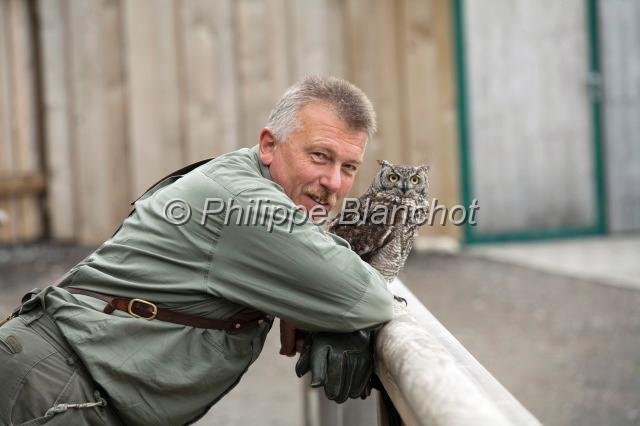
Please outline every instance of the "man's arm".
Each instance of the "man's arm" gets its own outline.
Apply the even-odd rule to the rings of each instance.
[[[274,199],[271,192],[271,209],[265,209],[258,217],[258,224],[236,224],[236,217],[231,216],[228,225],[217,222],[224,219],[221,215],[208,219],[207,227],[213,227],[219,234],[214,244],[213,255],[208,277],[209,291],[215,295],[290,320],[297,328],[309,331],[324,331],[347,332],[370,327],[391,319],[393,299],[382,276],[351,250],[346,242],[325,232],[309,221],[302,223],[300,215],[294,216],[294,205],[284,196]],[[253,191],[246,191],[235,199],[239,206],[246,206],[251,199],[255,201],[266,195],[258,189]],[[288,221],[282,225],[273,225],[270,230],[268,225],[277,219],[275,206],[291,215],[291,219],[299,223],[291,227]]]

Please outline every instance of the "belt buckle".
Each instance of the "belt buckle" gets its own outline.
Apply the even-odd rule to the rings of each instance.
[[[156,318],[158,309],[156,305],[148,301],[141,299],[136,298],[130,300],[128,306],[127,310],[130,315],[134,317],[141,318],[148,320],[152,320]],[[132,310],[134,303],[139,303],[147,305],[151,307],[152,311],[151,316],[147,317],[144,317],[133,312]]]

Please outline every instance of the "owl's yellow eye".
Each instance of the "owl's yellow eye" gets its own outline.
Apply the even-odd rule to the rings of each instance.
[[[416,175],[415,175],[410,178],[410,182],[412,185],[416,185],[420,183],[420,178]]]
[[[390,174],[388,177],[389,182],[391,183],[395,183],[399,180],[399,176],[396,174]]]

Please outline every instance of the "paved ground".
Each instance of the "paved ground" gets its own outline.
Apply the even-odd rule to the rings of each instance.
[[[462,254],[457,256],[420,255],[411,258],[401,278],[427,307],[478,360],[538,418],[546,425],[640,425],[640,291],[607,286],[594,281],[580,280]]]
[[[467,348],[477,359],[546,425],[640,425],[640,291],[606,285],[606,276],[591,280],[541,271],[534,268],[515,265],[503,257],[488,259],[475,249],[458,255],[417,254],[411,257],[401,278],[434,314]],[[263,354],[235,390],[216,406],[200,424],[251,425],[302,425],[300,384],[293,374],[294,361],[277,355],[277,333],[272,333]],[[85,255],[91,248],[42,244],[23,248],[0,249],[0,310],[8,311],[24,290],[50,282]]]
[[[640,290],[640,234],[627,234],[610,236],[555,240],[521,243],[482,245],[472,247],[468,252],[476,256],[525,266],[544,271],[591,280],[604,284],[636,289]]]
[[[278,322],[273,327],[261,355],[256,362],[248,371],[236,388],[211,409],[198,425],[202,426],[225,425],[235,425],[294,426],[303,425],[303,413],[302,380],[297,378],[294,372],[296,358],[290,358],[279,355],[279,346]]]

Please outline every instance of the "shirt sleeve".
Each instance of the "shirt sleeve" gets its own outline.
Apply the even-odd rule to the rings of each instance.
[[[291,321],[298,328],[309,331],[326,331],[345,332],[370,327],[390,320],[392,316],[392,297],[381,275],[352,251],[346,241],[330,234],[308,220],[304,221],[304,216],[284,194],[267,194],[260,189],[246,191],[233,197],[233,206],[227,205],[225,211],[208,220],[208,227],[213,227],[217,235],[207,280],[210,292],[215,295]],[[269,203],[256,208],[258,199],[270,199]],[[240,210],[244,216],[239,218]]]

